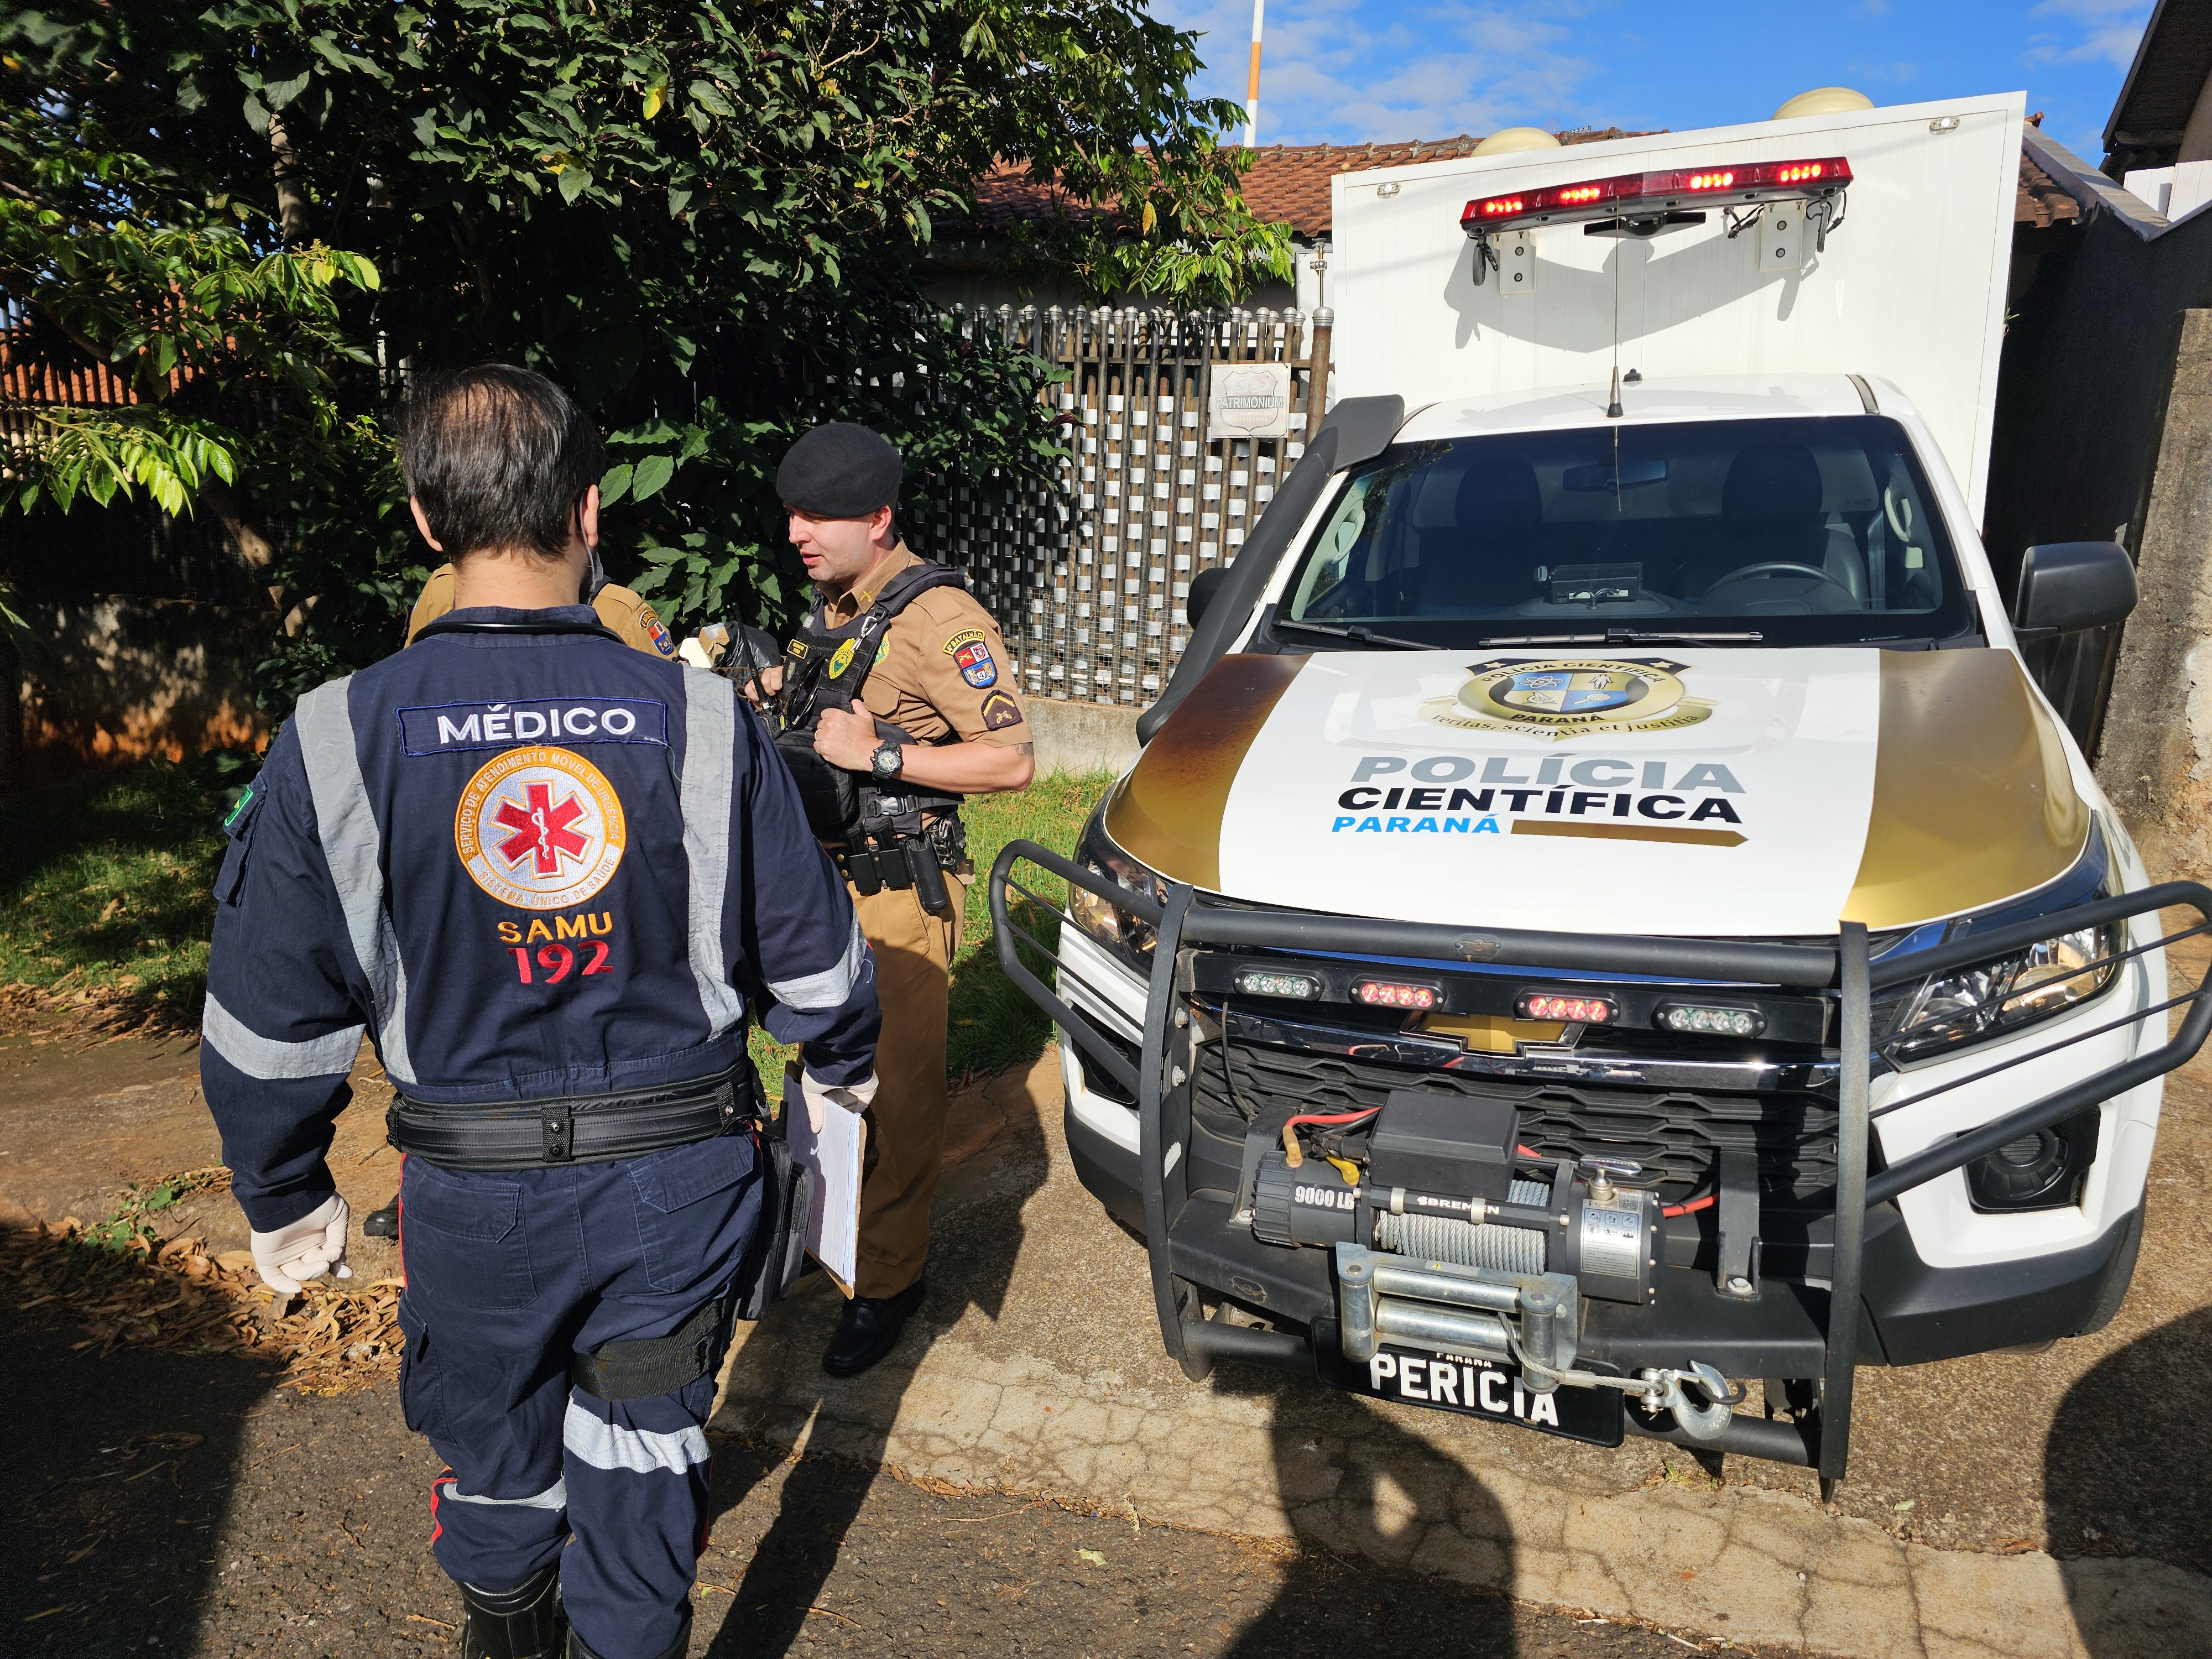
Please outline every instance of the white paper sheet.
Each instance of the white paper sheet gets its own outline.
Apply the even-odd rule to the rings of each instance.
[[[806,1248],[849,1297],[856,1278],[858,1220],[866,1127],[863,1116],[821,1102],[811,1109],[794,1081],[787,1085],[785,1097],[787,1141],[793,1160],[815,1172],[814,1201],[807,1228]]]

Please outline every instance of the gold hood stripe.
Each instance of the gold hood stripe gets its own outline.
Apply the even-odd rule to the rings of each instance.
[[[1843,916],[1875,929],[1904,927],[1994,904],[2051,881],[2072,866],[2086,847],[2090,812],[2073,787],[2060,731],[2010,652],[1990,649],[1881,653],[1880,734],[1872,805],[1863,860]]]
[[[1247,753],[1284,692],[1308,660],[1306,657],[1240,653],[1225,657],[1206,673],[1152,738],[1135,769],[1110,796],[1103,822],[1108,836],[1126,853],[1169,879],[1220,891],[1220,836],[1226,800]]]

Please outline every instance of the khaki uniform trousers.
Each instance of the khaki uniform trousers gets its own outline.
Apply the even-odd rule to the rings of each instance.
[[[959,946],[965,898],[972,880],[945,873],[953,912],[943,919],[926,912],[915,891],[885,889],[865,897],[848,884],[860,928],[874,954],[883,1025],[877,1054],[878,1091],[869,1111],[859,1221],[855,1295],[875,1299],[894,1296],[921,1277],[928,1251],[931,1205],[939,1180],[949,1109],[946,1059],[950,963]]]

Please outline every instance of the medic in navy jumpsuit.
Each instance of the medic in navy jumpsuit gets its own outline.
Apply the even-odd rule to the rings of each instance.
[[[239,1198],[258,1231],[289,1225],[335,1192],[325,1158],[364,1028],[398,1093],[425,1108],[481,1108],[645,1091],[726,1075],[742,1060],[749,1012],[781,1041],[799,1042],[816,1084],[858,1085],[871,1073],[878,1021],[871,959],[842,882],[809,831],[790,776],[728,681],[626,648],[580,605],[533,611],[458,611],[409,650],[303,698],[228,827],[205,1012],[203,1077]],[[571,1387],[572,1356],[677,1332],[727,1288],[761,1210],[752,1135],[732,1132],[644,1156],[489,1171],[444,1169],[416,1152],[402,1173],[405,1416],[451,1466],[434,1483],[435,1557],[463,1584],[506,1593],[556,1565],[575,1639],[599,1659],[646,1659],[684,1650],[696,1554],[707,1524],[708,1374],[659,1396],[612,1402]]]

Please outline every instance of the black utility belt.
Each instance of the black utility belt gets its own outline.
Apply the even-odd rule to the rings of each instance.
[[[467,1106],[433,1105],[396,1096],[386,1115],[388,1143],[444,1169],[468,1171],[509,1170],[632,1158],[744,1130],[756,1122],[758,1110],[746,1063],[715,1077],[659,1088],[595,1096]]]
[[[927,830],[920,835],[878,836],[874,844],[829,848],[838,868],[861,896],[872,896],[881,890],[915,890],[926,910],[940,916],[949,915],[954,906],[943,877],[947,867],[963,874],[967,872],[945,856],[952,849],[942,844],[951,838],[933,835]],[[964,841],[955,855],[964,864]]]

